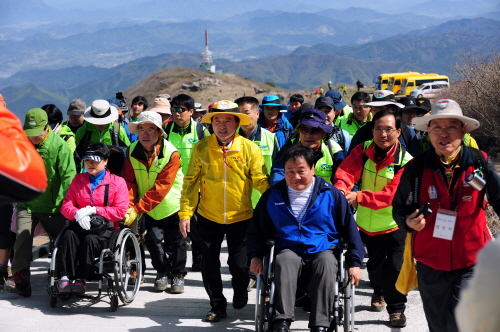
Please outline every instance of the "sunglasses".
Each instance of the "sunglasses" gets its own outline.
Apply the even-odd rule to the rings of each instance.
[[[183,106],[179,107],[173,107],[172,106],[171,111],[177,113],[182,113],[189,110],[189,109]]]
[[[323,131],[321,128],[310,128],[300,127],[299,131],[300,131],[301,134],[308,134],[315,135]]]

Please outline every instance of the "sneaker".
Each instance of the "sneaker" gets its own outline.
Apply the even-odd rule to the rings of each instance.
[[[172,280],[171,286],[170,293],[175,294],[179,294],[184,293],[184,276],[182,275],[176,275]]]
[[[160,291],[164,291],[168,286],[168,273],[166,272],[157,272],[157,274],[154,285],[154,289]]]
[[[29,276],[29,272],[20,270],[15,273],[13,277],[5,282],[4,286],[4,290],[7,292],[19,294],[20,296],[29,297],[31,296],[31,286]]]
[[[8,279],[8,268],[5,266],[1,266],[0,269],[0,285],[4,285],[6,280]]]
[[[256,284],[256,279],[254,279],[250,278],[249,283],[247,287],[247,291],[249,292],[253,290],[251,289],[254,288]]]
[[[193,251],[192,264],[192,271],[201,271],[201,263],[202,257],[201,252],[197,251]]]
[[[66,279],[62,280],[62,279],[58,281],[57,287],[59,292],[61,293],[72,292],[72,284],[71,280]]]
[[[85,280],[77,279],[77,281],[76,279],[72,288],[72,292],[77,293],[81,295],[85,294],[86,290],[86,282]]]
[[[238,309],[242,309],[247,305],[248,299],[248,292],[245,292],[240,295],[236,295],[236,293],[233,297],[233,308]]]
[[[225,309],[212,309],[206,314],[205,319],[206,321],[215,322],[219,322],[222,318],[226,318],[227,317],[227,313]]]
[[[405,313],[393,313],[391,314],[390,315],[390,322],[392,327],[405,327],[406,325],[406,318],[404,314]]]
[[[134,285],[136,281],[137,275],[137,271],[134,270],[130,272],[130,274],[128,282],[129,285]],[[144,275],[141,276],[141,281],[140,283],[141,285],[146,282]]]
[[[371,300],[371,311],[380,312],[384,310],[386,306],[386,302],[385,301],[384,296],[373,293]]]

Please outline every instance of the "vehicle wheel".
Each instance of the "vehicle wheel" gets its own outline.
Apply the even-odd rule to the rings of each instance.
[[[56,308],[57,306],[57,297],[53,295],[49,295],[49,304],[51,308]]]
[[[118,308],[118,299],[117,295],[112,295],[110,298],[110,304],[111,310],[112,312],[116,312]]]
[[[419,98],[423,98],[423,96],[424,95],[420,94],[416,97]]]

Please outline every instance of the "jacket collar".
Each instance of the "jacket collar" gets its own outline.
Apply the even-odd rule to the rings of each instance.
[[[379,164],[375,161],[375,148],[374,146],[375,144],[372,139],[372,142],[365,151],[366,154],[369,159],[373,161],[376,165],[376,169],[379,170],[384,168],[392,164],[400,164],[400,159],[402,156],[402,149],[404,149],[399,142],[399,140],[396,140],[396,148],[392,154],[388,154],[386,158]]]
[[[315,180],[313,189],[311,194],[311,198],[309,202],[308,208],[315,202],[320,192],[330,189],[331,185],[330,185],[322,178],[314,175]],[[280,192],[286,204],[289,208],[291,206],[287,188],[286,180],[284,179],[274,185],[272,188]]]

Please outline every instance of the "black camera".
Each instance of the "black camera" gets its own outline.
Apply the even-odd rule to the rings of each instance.
[[[120,102],[120,107],[123,114],[127,113],[129,110],[129,109],[126,105],[126,99],[123,95],[122,91],[117,91],[119,92],[116,92],[115,98],[119,100]]]

